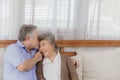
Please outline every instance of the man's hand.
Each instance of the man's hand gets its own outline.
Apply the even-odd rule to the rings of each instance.
[[[34,56],[33,58],[26,60],[21,64],[17,66],[17,69],[20,71],[27,71],[31,69],[38,61],[42,60],[42,56],[40,52],[37,52]]]
[[[72,61],[76,68],[78,68],[80,64],[79,65],[79,61],[77,61],[77,60],[72,58]]]
[[[34,56],[34,58],[37,62],[42,60],[42,56],[40,52],[38,51]]]

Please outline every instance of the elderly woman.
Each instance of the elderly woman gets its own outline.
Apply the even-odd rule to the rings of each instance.
[[[41,54],[42,52],[43,57],[44,57],[42,61],[37,64],[37,76],[38,80],[79,80],[78,77],[78,75],[77,75],[75,67],[73,63],[69,57],[64,55],[60,54],[59,49],[56,44],[55,42],[55,38],[53,34],[51,33],[46,33],[41,35],[40,35],[38,39],[39,41],[40,49],[39,47]]]

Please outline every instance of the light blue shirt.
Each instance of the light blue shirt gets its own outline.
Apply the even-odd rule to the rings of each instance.
[[[36,73],[36,65],[31,69],[27,71],[23,72],[18,71],[16,67],[25,61],[25,60],[30,59],[33,57],[37,50],[34,49],[30,52],[32,52],[32,54],[28,53],[28,52],[23,44],[19,41],[18,40],[16,44],[12,44],[6,48],[4,56],[4,65],[3,76],[3,80],[37,80]]]

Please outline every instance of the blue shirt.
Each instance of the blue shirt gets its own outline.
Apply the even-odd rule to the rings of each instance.
[[[31,50],[32,53],[30,54],[26,49],[24,45],[19,41],[18,40],[16,44],[12,44],[7,47],[5,51],[4,58],[4,65],[3,76],[3,80],[37,80],[36,73],[36,65],[31,69],[27,71],[22,72],[17,70],[17,66],[24,62],[24,61],[32,58],[36,52],[36,51],[35,49]]]

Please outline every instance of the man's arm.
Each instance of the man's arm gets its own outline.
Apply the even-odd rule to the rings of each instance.
[[[29,70],[35,65],[36,65],[37,62],[41,60],[42,60],[42,54],[41,56],[40,52],[37,52],[34,56],[34,57],[30,59],[25,61],[21,64],[17,66],[17,69],[20,71],[25,71]]]

